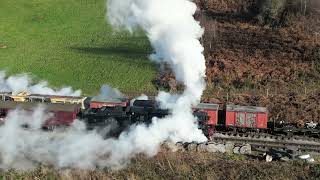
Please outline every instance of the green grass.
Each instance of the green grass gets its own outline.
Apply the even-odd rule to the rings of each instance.
[[[147,91],[151,92],[156,91],[151,81],[155,77],[156,67],[148,60],[148,56],[152,51],[150,45],[145,35],[141,33],[137,33],[133,35],[123,32],[114,32],[111,27],[106,21],[105,14],[106,4],[105,0],[13,0],[0,0],[0,44],[5,45],[8,47],[0,50],[0,69],[5,69],[9,74],[13,74],[27,72],[33,75],[38,79],[47,80],[51,86],[58,87],[68,85],[78,89],[82,89],[85,94],[89,94],[96,93],[103,84],[109,84],[125,92]]]

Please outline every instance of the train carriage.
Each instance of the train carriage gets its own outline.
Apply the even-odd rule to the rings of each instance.
[[[38,104],[40,103],[26,102],[16,102],[9,101],[5,102],[0,102],[0,114],[2,121],[6,117],[9,112],[10,111],[14,111],[12,110],[19,109],[24,110],[32,112],[38,107],[41,105],[45,110],[45,112],[50,113],[51,113],[51,115],[44,125],[44,127],[63,126],[68,126],[72,124],[77,117],[78,113],[79,113],[81,108],[80,105],[74,104],[50,104],[44,103]]]
[[[76,104],[81,106],[81,109],[86,109],[87,99],[87,97],[73,96],[65,96],[53,95],[33,94],[29,94],[28,92],[24,91],[17,94],[13,94],[12,92],[4,92],[0,93],[0,101],[5,101],[24,102],[43,103],[70,104]]]
[[[193,107],[194,111],[199,111],[204,112],[208,115],[209,119],[207,121],[207,125],[214,126],[216,126],[218,123],[218,117],[219,105],[217,104],[201,103],[199,104],[195,107],[194,108]]]
[[[226,119],[225,124],[227,128],[236,128],[245,130],[248,129],[267,129],[268,116],[268,112],[267,108],[263,107],[248,106],[228,105],[226,107]]]
[[[67,96],[49,95],[33,94],[29,94],[31,95],[28,95],[29,101],[32,102],[50,103],[57,104],[73,104],[80,105],[81,109],[85,109],[86,107],[86,103],[87,97],[73,96]]]
[[[123,98],[100,98],[94,97],[93,99],[92,97],[90,104],[90,108],[95,109],[105,107],[118,107],[116,106],[123,107],[127,107],[129,103],[127,99]]]
[[[218,124],[219,105],[217,104],[201,103],[192,109],[194,110],[193,114],[198,118],[198,122],[199,128],[203,130],[204,134],[209,137],[213,134]]]

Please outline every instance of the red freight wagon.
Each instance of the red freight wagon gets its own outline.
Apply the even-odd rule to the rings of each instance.
[[[94,109],[98,109],[104,107],[117,107],[115,106],[127,107],[128,103],[128,100],[120,98],[114,98],[110,99],[104,98],[93,98],[90,103],[90,108]]]
[[[244,106],[231,105],[227,105],[226,110],[226,127],[229,128],[234,128],[232,127],[239,128],[262,129],[267,129],[268,113],[267,108],[262,107]]]
[[[207,123],[207,125],[216,126],[218,123],[218,114],[219,106],[220,105],[216,104],[201,103],[199,104],[193,109],[197,110],[207,113],[209,117],[209,119]]]
[[[1,118],[3,118],[7,115],[8,111],[14,110],[17,109],[22,109],[28,111],[32,111],[40,105],[42,105],[47,113],[52,113],[52,118],[48,119],[44,126],[46,127],[50,126],[63,125],[70,125],[77,117],[77,115],[80,111],[80,105],[72,104],[54,104],[38,103],[26,102],[20,103],[22,102],[15,102],[8,101],[4,102],[0,102],[0,114]]]

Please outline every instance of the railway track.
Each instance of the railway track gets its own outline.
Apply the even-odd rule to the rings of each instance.
[[[257,150],[276,149],[281,150],[293,150],[301,152],[309,152],[320,153],[320,142],[318,139],[312,138],[290,137],[285,137],[269,135],[254,135],[242,134],[222,133],[217,133],[212,136],[211,142],[216,142],[220,143],[229,142],[233,142],[236,144],[250,144],[252,148],[256,149]]]

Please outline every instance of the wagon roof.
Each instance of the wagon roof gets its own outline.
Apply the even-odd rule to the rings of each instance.
[[[77,99],[83,99],[87,97],[75,96],[64,96],[54,95],[50,95],[34,94],[30,94],[29,97],[38,98],[43,98],[41,97],[46,98],[62,98]]]
[[[226,110],[229,111],[244,112],[257,112],[266,113],[268,112],[267,108],[263,107],[250,106],[246,106],[232,105],[227,105]]]
[[[125,98],[105,98],[97,97],[93,97],[91,100],[91,102],[95,102],[108,103],[122,103],[127,101],[127,99]]]
[[[205,103],[201,103],[199,104],[194,108],[203,109],[207,109],[218,110],[219,108],[219,104],[213,104]]]
[[[70,112],[74,112],[80,108],[80,106],[75,104],[58,104],[40,103],[24,102],[20,103],[22,102],[1,101],[3,102],[0,102],[0,109],[16,109],[18,108],[28,110],[32,110],[40,106],[42,106],[48,111],[53,111]]]

